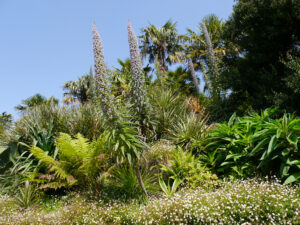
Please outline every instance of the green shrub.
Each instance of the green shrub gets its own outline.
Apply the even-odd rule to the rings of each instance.
[[[268,109],[260,114],[254,113],[244,117],[238,117],[234,114],[227,123],[217,124],[217,128],[209,133],[211,134],[204,140],[204,152],[207,155],[214,155],[213,166],[216,169],[222,174],[226,175],[230,174],[242,177],[248,177],[256,173],[263,174],[275,174],[281,178],[285,179],[285,183],[290,183],[299,180],[300,176],[300,155],[298,142],[300,134],[300,119],[294,117],[293,115],[285,113],[281,118],[275,118],[276,110],[272,109]]]
[[[178,179],[188,186],[193,187],[200,186],[204,186],[208,187],[217,184],[217,176],[212,174],[211,172],[200,163],[199,159],[194,156],[191,152],[184,152],[182,148],[179,147],[173,151],[171,155],[171,159],[169,161],[170,166],[162,165],[161,168],[162,171],[167,174],[168,180],[169,178],[174,181]]]

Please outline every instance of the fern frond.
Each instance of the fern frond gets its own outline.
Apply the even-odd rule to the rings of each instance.
[[[76,150],[75,150],[73,145],[72,144],[72,137],[68,134],[64,133],[60,133],[60,134],[57,140],[57,146],[59,150],[60,158],[61,159],[63,159],[67,161],[73,161],[71,160],[77,157],[73,157],[76,156]]]
[[[41,149],[40,148],[35,146],[31,146],[30,149],[30,151],[35,157],[36,158],[46,165],[49,166],[50,166],[57,163],[57,161],[50,156],[45,153],[47,152],[45,152]]]
[[[72,143],[73,149],[74,149],[76,154],[78,157],[84,159],[82,158],[86,157],[89,152],[90,148],[89,144],[89,140],[88,139],[83,137],[82,135],[78,133],[75,137],[77,139],[72,140],[71,145]]]

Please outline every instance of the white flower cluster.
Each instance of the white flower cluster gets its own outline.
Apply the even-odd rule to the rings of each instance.
[[[21,210],[13,206],[13,201],[6,197],[0,197],[0,224],[300,224],[300,205],[299,186],[290,186],[282,185],[277,181],[249,180],[230,182],[224,182],[221,187],[213,191],[208,192],[200,188],[192,190],[184,190],[172,197],[156,198],[150,198],[148,204],[144,205],[140,205],[134,201],[125,203],[115,200],[105,203],[101,200],[85,200],[82,196],[78,194],[68,199],[60,199],[55,202],[55,208],[51,211],[43,206],[33,207],[26,210]]]

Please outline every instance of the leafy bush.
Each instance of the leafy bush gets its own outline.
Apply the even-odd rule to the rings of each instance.
[[[163,165],[167,165],[172,153],[176,147],[172,142],[164,139],[162,139],[152,145],[144,154],[144,157],[149,167],[160,167],[161,163]]]
[[[213,167],[218,169],[221,174],[231,174],[243,177],[254,175],[255,173],[270,174],[275,174],[286,180],[285,183],[290,183],[299,180],[300,176],[300,157],[298,140],[300,135],[300,119],[294,117],[293,115],[285,113],[282,117],[275,119],[276,110],[272,109],[268,109],[260,114],[254,113],[244,117],[238,117],[234,114],[227,123],[217,124],[217,128],[209,133],[211,134],[204,141],[204,149],[207,155],[214,154]]]

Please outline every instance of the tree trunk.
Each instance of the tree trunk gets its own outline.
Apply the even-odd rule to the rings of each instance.
[[[141,187],[144,194],[145,194],[146,198],[148,198],[148,195],[146,190],[141,176],[140,171],[137,165],[135,165],[134,168],[139,184]]]

